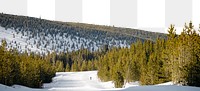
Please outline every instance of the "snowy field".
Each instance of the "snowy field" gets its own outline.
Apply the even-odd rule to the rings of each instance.
[[[170,82],[156,85],[148,86],[140,86],[138,82],[133,82],[125,85],[125,88],[114,88],[113,89],[114,85],[111,81],[109,82],[101,82],[97,77],[97,71],[87,71],[83,72],[58,72],[56,73],[56,77],[53,78],[53,82],[51,83],[44,84],[43,89],[34,89],[18,85],[15,85],[11,86],[11,87],[0,84],[0,91],[103,91],[114,91],[118,90],[123,91],[200,91],[200,88],[196,87],[184,86],[180,86],[174,85]]]

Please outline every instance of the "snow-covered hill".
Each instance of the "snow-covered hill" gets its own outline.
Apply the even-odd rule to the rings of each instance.
[[[124,28],[120,28],[112,26],[104,26],[88,24],[78,23],[67,22],[51,21],[38,18],[23,16],[12,15],[0,13],[0,41],[4,38],[7,42],[9,50],[11,48],[16,48],[18,51],[23,52],[26,50],[27,52],[44,53],[53,52],[53,51],[57,53],[60,52],[64,52],[78,50],[82,48],[86,48],[92,51],[94,51],[101,48],[102,46],[107,45],[110,47],[128,47],[133,43],[139,40],[143,41],[146,40],[150,40],[154,41],[158,38],[166,38],[166,34],[151,32],[135,29]]]
[[[62,35],[59,33],[54,35],[48,34],[50,33],[38,32],[34,37],[31,33],[31,32],[26,31],[22,31],[11,29],[10,28],[6,29],[2,27],[0,27],[0,40],[6,40],[7,43],[7,47],[10,49],[14,49],[15,48],[21,52],[27,51],[28,52],[32,52],[39,53],[41,54],[50,52],[50,53],[54,51],[58,53],[59,52],[64,52],[69,51],[78,50],[82,48],[86,48],[92,51],[94,51],[98,49],[103,45],[107,43],[102,42],[105,40],[95,41],[91,39],[86,39],[86,38],[73,35],[70,35],[66,33],[63,33]],[[112,41],[108,42],[109,46],[124,47],[129,47],[129,44],[125,42],[127,41],[125,40],[118,40],[112,39]],[[113,43],[115,44],[112,44]]]
[[[11,87],[0,84],[0,91],[102,91],[100,90],[109,91],[119,90],[122,91],[200,91],[200,88],[198,87],[184,86],[180,86],[174,85],[170,82],[156,85],[146,86],[140,86],[138,82],[134,82],[127,84],[126,84],[125,88],[113,88],[114,85],[111,81],[107,82],[101,82],[97,77],[97,71],[87,71],[83,72],[60,72],[56,73],[56,77],[53,78],[53,82],[52,83],[44,84],[43,89],[35,89],[22,86],[18,85],[15,85],[11,86]]]

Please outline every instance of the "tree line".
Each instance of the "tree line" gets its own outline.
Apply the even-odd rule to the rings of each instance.
[[[82,71],[95,70],[97,70],[97,63],[98,63],[97,59],[101,56],[105,54],[108,49],[108,46],[102,47],[101,50],[100,50],[93,52],[87,49],[82,48],[82,49],[76,51],[68,52],[63,52],[55,53],[57,52],[49,53],[46,55],[37,54],[33,52],[29,53],[25,51],[26,52],[20,52],[16,49],[8,49],[7,46],[7,42],[3,39],[0,46],[0,83],[6,85],[10,86],[14,84],[17,84],[30,87],[37,88],[41,88],[43,84],[43,83],[47,83],[51,82],[53,77],[54,77],[56,72]]]
[[[48,60],[54,64],[57,63],[56,65],[59,65],[60,63],[60,66],[58,66],[60,70],[56,70],[62,72],[66,71],[67,72],[71,71],[75,72],[78,71],[82,71],[97,70],[97,63],[98,63],[97,59],[102,55],[104,55],[102,51],[98,50],[100,51],[91,51],[87,49],[84,48],[76,51],[69,52],[67,51],[68,52],[64,52],[56,53],[57,52],[50,53],[47,55],[46,56],[47,60]]]
[[[5,39],[0,46],[1,50],[0,51],[0,83],[7,85],[11,85],[16,84],[22,85],[30,87],[42,87],[42,84],[45,83],[51,82],[53,76],[55,76],[55,72],[72,71],[78,71],[97,70],[97,63],[96,59],[102,54],[99,52],[94,52],[94,53],[87,49],[81,46],[80,50],[70,52],[66,49],[70,47],[68,47],[61,41],[63,46],[65,47],[62,53],[57,51],[60,47],[56,38],[56,46],[51,50],[56,52],[45,54],[37,54],[33,52],[25,51],[20,51],[19,48],[15,49],[9,46],[14,46],[10,43],[6,43]],[[61,35],[67,32],[67,36],[72,36],[71,40],[76,39],[76,36],[83,37],[88,37],[88,39],[94,39],[95,34],[98,35],[102,35],[104,38],[106,33],[108,32],[100,31],[97,29],[90,30],[83,27],[78,29],[78,26],[73,26],[67,23],[61,22],[52,21],[41,19],[30,17],[5,14],[1,13],[0,16],[0,26],[5,28],[6,30],[9,28],[14,30],[18,33],[21,33],[23,36],[20,37],[28,36],[29,40],[39,35],[40,37],[37,47],[41,47],[40,42],[47,42],[45,45],[49,44],[49,40],[43,39],[49,35],[56,37],[54,36]],[[105,41],[99,37],[96,39],[101,40],[100,42],[104,43]],[[15,44],[17,45],[15,40]],[[75,46],[78,46],[76,45],[72,44]],[[15,37],[15,35],[12,36]]]
[[[168,30],[169,34],[167,39],[158,39],[154,42],[148,40],[144,42],[138,41],[132,44],[130,48],[114,48],[109,51],[103,56],[99,58],[98,71],[98,77],[103,81],[113,81],[116,87],[123,87],[124,83],[135,81],[139,81],[143,85],[151,85],[171,81],[175,84],[194,86],[200,86],[200,35],[195,30],[193,25],[190,23],[185,26],[181,34],[177,36],[175,26],[171,25]]]
[[[42,83],[47,83],[52,81],[52,77],[56,76],[55,75],[56,69],[58,67],[53,66],[50,62],[46,60],[39,55],[35,55],[26,53],[27,52],[22,53],[18,53],[18,51],[13,49],[14,50],[9,50],[6,48],[6,44],[7,44],[5,40],[2,40],[2,44],[0,46],[0,83],[11,86],[11,85],[16,84],[22,85],[35,88],[42,87]]]

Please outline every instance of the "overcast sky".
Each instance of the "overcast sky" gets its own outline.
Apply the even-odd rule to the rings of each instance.
[[[108,25],[121,27],[136,28],[143,29],[151,31],[160,32],[166,33],[166,29],[170,24],[174,24],[178,27],[183,27],[185,22],[193,21],[196,27],[198,27],[200,20],[200,0],[0,0],[0,12],[19,15],[26,15],[34,17],[40,17],[44,19],[64,21],[71,22],[77,22],[95,24],[104,25]],[[179,28],[178,32],[183,29]]]

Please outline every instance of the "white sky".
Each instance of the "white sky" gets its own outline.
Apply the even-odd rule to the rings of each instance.
[[[193,0],[193,8],[192,6],[193,10],[193,17],[191,18],[193,18],[192,22],[194,23],[194,26],[198,28],[198,27],[200,23],[200,0]]]
[[[0,0],[0,12],[3,12],[9,14],[24,15],[28,14],[27,13],[27,7],[26,9],[27,5],[27,0]]]
[[[83,16],[82,15],[83,21],[81,22],[86,23],[96,24],[105,25],[109,25],[110,23],[110,0],[83,0],[82,4],[82,8]]]
[[[137,9],[138,13],[137,12],[138,16],[137,14],[138,18],[138,25],[136,26],[143,28],[141,27],[145,27],[160,28],[165,27],[165,0],[138,0],[138,11]]]
[[[39,18],[40,17],[43,19],[47,19],[54,20],[55,18],[55,0],[28,0],[27,5],[28,10],[27,14],[28,16],[37,17]]]
[[[26,15],[34,17],[40,17],[43,19],[55,20],[56,19],[55,8],[55,0],[22,0],[18,0],[16,3],[16,0],[0,0],[0,12],[9,13],[9,14]],[[165,29],[169,26],[165,26],[165,0],[137,0],[137,12],[134,13],[137,14],[137,26],[132,28],[134,28],[143,29],[158,32],[163,32],[167,33]],[[110,13],[111,8],[110,7],[110,0],[80,0],[80,4],[81,2],[83,6],[77,5],[81,7],[80,12],[82,12],[81,18],[78,18],[72,17],[76,19],[68,19],[71,18],[73,14],[72,14],[66,18],[68,20],[77,20],[74,22],[80,22],[94,24],[106,25],[110,25],[110,17],[112,17]],[[193,10],[192,16],[192,20],[194,23],[196,27],[198,27],[200,22],[200,11],[199,13],[200,5],[200,0],[192,0],[192,12]],[[72,9],[64,9],[63,7],[63,11],[68,10],[73,10],[69,12],[73,12],[73,11],[74,6]],[[125,24],[121,25],[118,25],[118,27],[127,27],[129,26],[124,26],[122,25],[127,25]],[[79,8],[75,9],[77,13]],[[119,8],[124,6],[123,5],[119,6]],[[160,31],[158,30],[163,29],[165,30]],[[70,0],[66,1],[70,3]],[[67,17],[67,13],[66,12],[66,17]],[[184,22],[188,22],[190,21],[186,21]],[[58,0],[56,0],[56,1],[60,1]],[[76,13],[74,13],[74,14],[78,14]],[[79,2],[78,0],[76,1]],[[74,21],[69,21],[72,22]]]

